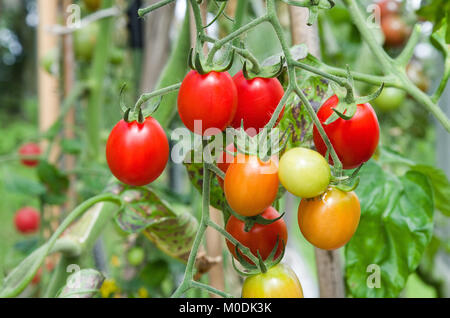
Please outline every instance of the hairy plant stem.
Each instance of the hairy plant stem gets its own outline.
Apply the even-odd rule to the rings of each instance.
[[[146,102],[155,97],[165,95],[172,92],[177,90],[181,87],[181,83],[178,83],[173,85],[157,90],[150,93],[145,93],[141,95],[134,107],[134,112],[135,112]]]
[[[293,91],[297,94],[306,108],[314,124],[326,145],[333,160],[335,173],[339,176],[342,175],[342,164],[318,118],[312,106],[304,94],[298,86],[296,79],[295,68],[298,64],[293,58],[286,40],[283,33],[282,27],[276,14],[276,9],[274,0],[267,0],[267,6],[269,21],[273,27],[279,40],[286,59],[288,69],[289,83],[285,96]],[[277,107],[270,121],[265,128],[269,129],[273,128],[279,115],[284,107],[284,103],[280,103]]]
[[[144,8],[138,10],[138,14],[141,18],[142,17],[147,14],[150,13],[155,10],[170,3],[176,1],[174,0],[164,0]]]
[[[388,74],[392,75],[400,82],[401,88],[410,94],[414,99],[425,107],[428,111],[432,113],[445,129],[450,133],[450,120],[440,108],[437,104],[434,103],[431,97],[424,93],[417,87],[412,82],[408,77],[402,64],[406,64],[406,57],[411,56],[411,52],[414,48],[413,44],[417,41],[417,31],[413,34],[413,38],[409,42],[412,44],[408,44],[400,56],[400,62],[396,61],[389,57],[377,41],[372,31],[368,28],[363,14],[355,0],[342,0],[348,9],[354,23],[355,24],[364,40],[369,46],[372,52]]]
[[[247,24],[241,27],[240,28],[221,39],[215,42],[209,53],[207,60],[207,64],[212,64],[216,52],[223,46],[227,43],[233,40],[242,34],[248,31],[258,25],[268,20],[268,16],[266,15],[262,15],[264,16],[259,17]]]

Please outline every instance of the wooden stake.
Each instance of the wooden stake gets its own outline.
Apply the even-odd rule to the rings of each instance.
[[[64,87],[64,96],[67,97],[71,92],[75,83],[75,60],[73,46],[73,37],[72,32],[63,36],[63,65]],[[66,139],[75,139],[75,134],[74,130],[75,122],[75,108],[72,107],[67,114],[64,120],[64,135]],[[76,179],[74,173],[69,176],[70,185],[67,196],[68,199],[65,207],[70,210],[76,206],[76,196],[75,185]],[[71,155],[65,155],[64,160],[66,170],[70,171],[75,168],[75,156]],[[63,0],[63,10],[66,21],[68,23],[67,19],[70,13],[66,12],[66,8],[72,4],[72,0]]]
[[[340,259],[339,250],[331,251],[327,251],[315,248],[315,253],[320,293],[320,297],[325,298],[341,298],[345,297],[345,291]],[[299,7],[289,6],[289,11],[291,22],[292,41],[294,45],[304,43],[306,44],[310,53],[316,57],[320,57],[320,45],[317,24],[310,26],[307,25],[308,14],[308,9]]]
[[[60,103],[59,96],[59,85],[57,77],[49,74],[38,64],[38,86],[39,108],[39,128],[41,132],[47,131],[57,119],[59,114],[59,107]],[[38,60],[39,62],[46,53],[58,46],[57,36],[48,32],[46,28],[57,23],[58,5],[58,0],[38,0],[38,12],[39,16],[38,33]],[[54,162],[58,159],[59,151],[58,146],[54,146],[50,153],[50,161]],[[43,148],[47,147],[47,143],[42,143]]]

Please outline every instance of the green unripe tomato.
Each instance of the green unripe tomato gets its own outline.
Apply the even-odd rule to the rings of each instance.
[[[386,87],[377,98],[373,101],[373,105],[379,110],[385,112],[392,111],[399,108],[405,100],[406,94],[403,90],[391,87]]]
[[[323,156],[314,150],[299,147],[288,150],[281,158],[279,165],[279,179],[282,185],[291,193],[302,198],[310,198],[315,197],[327,190],[331,177],[331,172],[330,167]]]
[[[128,253],[127,257],[128,261],[129,264],[133,266],[137,266],[141,265],[144,260],[145,255],[144,250],[140,247],[133,247]]]
[[[76,58],[82,60],[86,61],[90,61],[93,55],[100,29],[99,23],[95,22],[90,24],[78,30],[74,34],[74,42],[75,52]]]
[[[242,289],[242,298],[303,298],[303,291],[299,280],[294,271],[286,264],[278,264],[271,268],[266,273],[262,273],[248,277],[244,282]]]

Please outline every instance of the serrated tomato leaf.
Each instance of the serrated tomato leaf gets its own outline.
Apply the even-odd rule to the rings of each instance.
[[[397,297],[404,287],[408,277],[418,266],[425,249],[432,237],[434,204],[433,197],[433,191],[428,178],[423,174],[417,171],[409,171],[400,178],[384,170],[373,160],[363,166],[360,172],[361,182],[356,191],[361,202],[361,218],[359,226],[354,236],[345,248],[346,262],[346,283],[350,294],[355,297]],[[379,287],[368,284],[370,269],[374,267],[379,268]]]
[[[160,194],[151,189],[145,188],[139,188],[131,190],[126,190],[121,194],[126,203],[124,211],[119,214],[116,219],[117,224],[126,232],[141,232],[161,250],[168,255],[182,261],[186,261],[189,255],[197,231],[198,223],[194,216],[185,208],[177,210],[172,207],[162,198]]]

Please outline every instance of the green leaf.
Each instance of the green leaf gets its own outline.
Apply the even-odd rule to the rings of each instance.
[[[346,281],[350,294],[355,297],[397,297],[404,287],[408,277],[418,266],[425,249],[432,237],[434,208],[432,187],[427,177],[418,171],[409,171],[400,178],[389,172],[385,171],[375,161],[369,161],[360,171],[361,183],[356,191],[361,203],[361,218],[359,226],[353,238],[347,245],[345,250],[346,258]],[[371,274],[370,266],[379,266],[380,272],[380,288],[369,288],[368,281]]]
[[[431,166],[423,165],[415,165],[411,167],[412,170],[420,172],[428,177],[430,181],[433,188],[436,208],[440,211],[447,216],[450,216],[450,183],[448,179],[443,170]]]
[[[39,246],[39,242],[38,238],[34,237],[32,238],[31,238],[19,241],[14,244],[14,249],[24,254],[29,254],[33,251]]]
[[[46,185],[48,190],[56,194],[60,194],[65,192],[68,188],[69,184],[69,180],[67,176],[63,172],[59,170],[53,165],[45,161],[41,160],[37,169],[37,173],[40,181]]]
[[[148,285],[152,287],[156,287],[160,286],[169,273],[169,264],[164,260],[161,259],[148,263],[142,271],[139,276],[141,281]]]
[[[176,210],[172,207],[153,190],[146,188],[140,188],[133,190],[127,190],[121,195],[126,202],[125,211],[121,212],[116,219],[116,221],[122,229],[128,232],[141,232],[161,250],[168,255],[179,260],[186,261],[189,255],[198,227],[198,223],[194,216],[189,213],[184,206],[181,210]]]
[[[284,115],[279,124],[280,129],[283,131],[287,130],[290,137],[287,144],[287,148],[297,147],[302,146],[309,147],[312,140],[312,130],[313,124],[306,108],[296,95],[293,94],[287,101]],[[326,96],[328,89],[328,82],[317,76],[313,76],[310,72],[299,70],[297,72],[298,84],[314,109],[317,110]]]
[[[46,188],[40,183],[30,179],[21,176],[16,174],[12,175],[10,172],[5,169],[5,174],[4,185],[6,190],[10,192],[20,193],[26,196],[37,196],[42,195],[46,192]]]
[[[62,289],[57,298],[92,298],[97,294],[105,279],[104,275],[96,270],[90,269],[83,269],[79,271],[74,273],[67,278],[67,283]]]
[[[81,140],[77,139],[63,139],[60,144],[63,152],[68,154],[77,155],[81,153],[83,146]]]
[[[189,179],[194,186],[200,193],[202,192],[203,178],[203,163],[194,163],[194,150],[192,150],[186,154],[186,158],[192,158],[192,160],[184,160],[184,166],[186,167]],[[226,199],[223,191],[218,182],[216,177],[213,176],[210,189],[210,205],[215,208],[223,211],[226,204]]]

